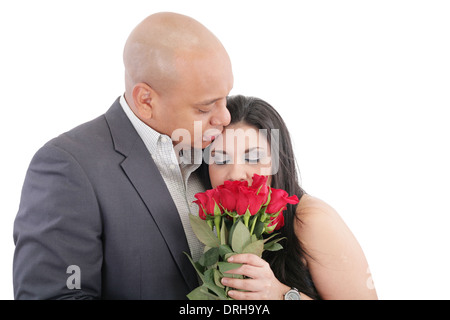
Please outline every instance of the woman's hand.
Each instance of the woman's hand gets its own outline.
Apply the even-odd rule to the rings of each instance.
[[[247,291],[229,290],[228,295],[232,298],[238,300],[284,300],[284,294],[291,288],[278,281],[270,267],[270,265],[264,260],[253,254],[236,254],[229,258],[228,262],[244,264],[240,267],[229,271],[226,273],[241,275],[249,278],[247,279],[237,279],[224,277],[222,280],[222,284],[235,289],[245,290]]]

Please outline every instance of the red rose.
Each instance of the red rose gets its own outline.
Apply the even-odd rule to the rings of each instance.
[[[236,210],[236,202],[238,197],[239,191],[239,187],[242,186],[246,187],[248,185],[247,181],[225,181],[223,185],[216,187],[217,190],[220,195],[220,203],[227,211],[232,212]]]
[[[255,174],[254,174],[252,178],[252,184],[250,187],[257,190],[258,192],[258,194],[265,195],[265,200],[266,200],[270,190],[269,186],[267,184],[268,177],[266,176],[262,176]],[[264,205],[265,203],[266,201],[264,201]]]
[[[289,203],[290,204],[296,204],[299,202],[298,197],[294,195],[290,197],[289,196],[287,192],[281,189],[277,189],[271,188],[271,198],[266,210],[267,215],[268,214],[274,214],[281,211],[287,209],[286,205]]]
[[[257,194],[258,190],[256,189],[240,186],[238,196],[236,203],[236,212],[240,215],[244,215],[248,209],[251,215],[255,215],[261,207],[265,202],[268,196],[264,194]]]
[[[216,187],[219,188],[224,188],[228,190],[229,190],[235,194],[238,194],[239,192],[239,187],[248,187],[248,182],[246,181],[234,181],[226,180],[223,185]]]
[[[210,189],[205,192],[196,194],[194,198],[198,199],[192,202],[196,203],[199,207],[199,217],[205,221],[207,216],[214,216],[215,212],[216,204],[218,205],[220,202],[220,194],[217,189]],[[220,215],[222,212],[220,206],[218,206],[220,210]]]
[[[282,227],[284,226],[284,217],[283,212],[280,212],[276,217],[272,217],[268,225],[269,228],[273,226],[275,226],[274,230],[278,230]]]
[[[252,178],[252,183],[251,188],[253,188],[259,190],[260,188],[260,192],[263,193],[268,193],[269,189],[269,186],[267,186],[267,182],[268,178],[267,176],[262,176],[255,174],[254,174]]]
[[[228,189],[223,187],[224,186],[221,186],[217,187],[220,194],[220,203],[223,208],[230,212],[231,212],[235,211],[236,207],[237,196],[235,193]]]

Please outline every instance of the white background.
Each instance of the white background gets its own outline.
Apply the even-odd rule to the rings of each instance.
[[[148,15],[160,11],[173,11],[191,16],[204,24],[221,39],[232,59],[235,81],[232,93],[258,96],[272,104],[283,116],[291,132],[302,177],[302,184],[308,193],[323,199],[338,210],[361,244],[371,267],[379,299],[450,299],[450,230],[450,146],[450,3],[446,1],[361,1],[150,1],[91,1],[1,1],[0,8],[0,131],[1,146],[0,233],[0,299],[12,299],[13,220],[17,212],[25,172],[34,153],[49,139],[103,113],[124,90],[122,56],[123,45],[131,29]]]

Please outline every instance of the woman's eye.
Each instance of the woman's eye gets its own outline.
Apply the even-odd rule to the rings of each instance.
[[[217,153],[213,156],[214,160],[214,163],[217,165],[224,165],[229,163],[229,158],[225,155],[218,153]]]
[[[261,160],[258,158],[246,158],[245,161],[251,164],[256,164]]]
[[[214,163],[217,165],[224,165],[230,162],[229,161],[228,159],[223,160],[215,159]]]

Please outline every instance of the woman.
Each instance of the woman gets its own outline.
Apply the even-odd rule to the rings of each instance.
[[[246,180],[251,183],[253,174],[269,175],[268,183],[272,187],[286,190],[291,195],[296,195],[301,200],[297,206],[290,205],[284,213],[285,225],[279,230],[282,236],[287,238],[281,242],[284,249],[276,252],[265,251],[262,259],[252,254],[239,254],[233,256],[227,261],[244,264],[239,268],[229,272],[244,275],[244,279],[223,278],[223,284],[236,289],[228,292],[231,298],[256,300],[263,299],[284,299],[286,294],[298,293],[299,299],[377,299],[366,259],[362,250],[354,236],[335,210],[320,199],[307,194],[299,185],[297,176],[295,159],[289,133],[283,120],[273,107],[261,99],[241,96],[228,97],[227,106],[231,115],[231,122],[222,135],[218,137],[211,146],[209,166],[204,166],[202,170],[203,180],[213,188],[228,180]]]

